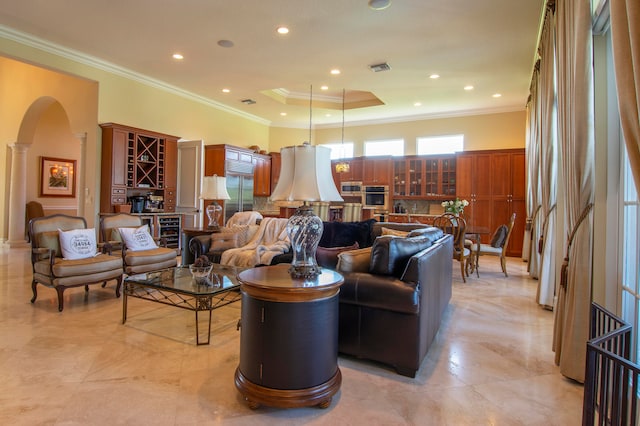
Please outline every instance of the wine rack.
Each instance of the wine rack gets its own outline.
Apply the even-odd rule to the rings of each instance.
[[[131,188],[141,188],[160,189],[164,188],[165,150],[165,140],[161,138],[149,136],[137,133],[129,132],[128,135],[127,160],[127,186]]]
[[[158,225],[159,231],[158,236],[166,241],[167,247],[179,249],[180,247],[181,219],[181,215],[167,215],[165,216],[158,216]]]

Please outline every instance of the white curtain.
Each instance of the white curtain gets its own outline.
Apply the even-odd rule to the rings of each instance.
[[[528,169],[527,190],[527,210],[529,226],[528,233],[523,244],[527,244],[528,260],[528,270],[531,277],[538,278],[539,262],[539,257],[536,247],[536,241],[540,234],[541,227],[540,218],[540,169],[539,165],[540,153],[540,102],[538,90],[539,80],[539,68],[540,62],[538,61],[534,70],[532,80],[530,91],[530,98],[527,107],[527,117],[528,121],[527,142],[526,150],[527,154]]]
[[[640,189],[640,0],[613,0],[610,4],[611,27],[614,65],[622,130],[636,187]]]
[[[555,120],[556,114],[554,110],[555,90],[555,16],[553,7],[548,7],[545,16],[539,50],[540,56],[540,76],[538,93],[541,102],[540,113],[540,174],[541,202],[540,221],[542,225],[540,238],[536,245],[535,250],[540,249],[540,265],[537,298],[537,302],[544,307],[553,307],[556,290],[556,253],[555,234],[557,167],[556,142],[557,144]]]
[[[584,382],[585,362],[585,346],[587,342],[592,282],[592,243],[593,217],[592,213],[594,181],[593,88],[591,14],[589,0],[558,0],[556,4],[557,34],[558,132],[562,163],[565,204],[564,212],[568,233],[563,277],[559,285],[557,303],[554,309],[555,314],[553,347],[556,361],[562,374],[579,382]]]

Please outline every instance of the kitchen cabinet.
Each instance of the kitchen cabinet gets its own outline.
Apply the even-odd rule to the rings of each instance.
[[[252,161],[254,165],[254,196],[267,196],[271,195],[271,159],[269,156],[257,154],[253,154],[253,158]]]
[[[363,182],[363,159],[359,157],[345,160],[349,163],[349,171],[341,173],[335,173],[335,164],[339,162],[343,160],[332,160],[332,166],[335,183],[337,188],[340,188],[339,182]],[[335,179],[337,175],[339,179]]]
[[[275,188],[279,179],[281,166],[281,156],[280,152],[270,152],[271,160],[271,190],[273,191]]]
[[[177,176],[177,141],[179,137],[131,127],[113,123],[100,124],[102,131],[102,152],[101,175],[100,208],[102,212],[116,212],[116,205],[126,204],[130,196],[151,194],[165,197],[165,192],[168,187],[175,193]],[[175,209],[175,203],[166,205],[164,210]]]
[[[466,199],[471,204],[463,211],[468,225],[490,229],[492,233],[500,225],[507,224],[512,213],[516,212],[516,220],[507,249],[507,256],[521,256],[526,216],[525,193],[525,156],[524,149],[501,150],[466,152],[457,155],[457,183],[456,194],[459,199]],[[483,242],[488,243],[492,234],[483,235]]]
[[[365,157],[363,161],[362,172],[362,181],[364,185],[390,185],[393,164],[390,156],[388,157]]]
[[[456,190],[456,161],[454,156],[405,156],[405,157],[394,160],[393,189],[393,199],[448,199],[455,196]]]

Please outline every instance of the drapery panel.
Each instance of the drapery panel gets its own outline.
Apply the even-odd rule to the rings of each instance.
[[[640,52],[640,0],[615,0],[610,2],[610,17],[614,66],[622,131],[636,187],[640,189]]]
[[[539,177],[540,139],[540,102],[538,94],[539,68],[539,60],[534,69],[530,91],[530,97],[527,107],[528,117],[527,146],[526,145],[527,152],[528,171],[527,188],[528,193],[527,200],[527,211],[529,222],[529,233],[525,239],[525,244],[529,244],[528,251],[528,270],[532,278],[537,278],[538,274],[538,262],[539,256],[535,247],[535,242],[538,237],[541,228],[539,219],[540,207],[540,175]]]
[[[592,260],[593,220],[591,208],[593,204],[594,180],[593,87],[591,16],[589,0],[556,0],[557,33],[557,55],[558,133],[563,172],[562,183],[565,197],[564,208],[565,222],[568,230],[563,278],[559,286],[555,313],[553,346],[556,361],[562,374],[579,382],[584,382],[585,360],[585,347],[588,335],[589,311],[592,283]]]
[[[541,101],[540,116],[540,152],[541,215],[542,231],[536,249],[540,251],[540,266],[537,296],[537,302],[544,307],[553,307],[556,290],[556,255],[555,232],[557,169],[556,143],[557,145],[554,104],[555,95],[555,5],[547,5],[539,49],[540,57],[540,73],[539,96]]]

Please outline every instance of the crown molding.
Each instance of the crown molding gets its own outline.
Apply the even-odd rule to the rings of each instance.
[[[270,126],[270,121],[220,103],[216,101],[172,85],[160,80],[155,79],[114,64],[69,48],[51,42],[35,36],[12,29],[0,24],[0,37],[79,63],[85,65],[123,77],[182,97],[249,120],[265,125]]]

